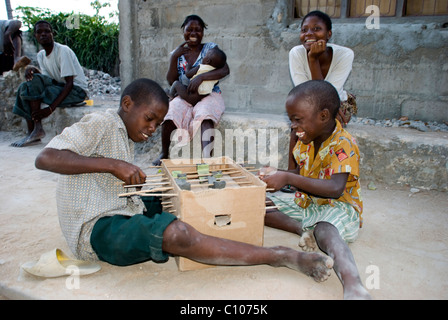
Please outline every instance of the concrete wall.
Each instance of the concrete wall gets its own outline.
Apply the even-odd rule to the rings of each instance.
[[[351,122],[347,127],[358,142],[361,154],[361,179],[365,181],[383,182],[390,185],[399,184],[419,188],[444,191],[448,191],[448,132],[422,132],[413,129],[372,126]],[[255,166],[269,165],[283,169],[287,168],[287,153],[290,129],[286,116],[282,114],[263,114],[232,112],[226,111],[216,129],[214,156],[228,156],[238,162],[246,161]],[[20,73],[12,72],[5,73],[5,77],[0,77],[0,131],[25,131],[26,125],[24,120],[10,112],[15,99],[15,90],[24,80],[23,69]],[[48,139],[62,132],[64,128],[78,121],[87,114],[104,110],[118,106],[116,102],[98,99],[96,105],[73,108],[57,108],[52,116],[42,120]],[[140,158],[139,163],[151,163],[161,152],[161,132],[160,127],[147,142],[136,144],[136,155]],[[173,148],[171,154],[172,158],[199,158],[201,154],[200,134],[196,134],[191,144],[181,150]],[[175,139],[170,146],[175,147]]]
[[[121,75],[124,86],[137,77],[153,78],[167,88],[166,75],[169,53],[183,41],[181,24],[186,16],[193,13],[201,16],[208,25],[204,40],[217,42],[227,54],[231,74],[220,83],[228,111],[278,114],[284,112],[285,97],[292,87],[288,66],[288,51],[299,42],[298,30],[300,21],[292,19],[290,13],[293,0],[248,0],[244,1],[230,0],[185,0],[181,1],[173,0],[156,1],[144,0],[120,0],[120,43]],[[432,17],[417,21],[404,18],[380,19],[380,29],[366,29],[365,20],[333,20],[333,42],[354,49],[355,61],[346,88],[358,97],[359,116],[380,119],[407,116],[412,119],[444,121],[448,119],[448,17]]]

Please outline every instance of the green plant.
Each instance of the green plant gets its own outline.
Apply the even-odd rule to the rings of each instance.
[[[15,9],[21,13],[17,17],[30,32],[28,34],[29,38],[36,43],[33,33],[34,24],[40,20],[47,20],[53,27],[55,41],[68,46],[74,51],[82,65],[87,68],[112,73],[117,62],[119,49],[118,45],[119,25],[115,23],[110,23],[104,17],[99,15],[100,9],[110,4],[102,4],[97,0],[90,4],[97,11],[93,17],[85,14],[65,13],[55,13],[48,9],[33,7],[19,7]]]

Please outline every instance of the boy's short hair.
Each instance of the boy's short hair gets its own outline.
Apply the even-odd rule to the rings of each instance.
[[[36,33],[36,29],[38,25],[43,24],[47,24],[49,27],[51,31],[52,32],[53,32],[53,28],[51,24],[48,21],[44,20],[41,20],[37,21],[34,25],[34,33]]]
[[[219,69],[225,66],[227,59],[227,57],[225,53],[217,46],[216,46],[211,49],[210,48],[213,63],[215,67],[215,68]]]
[[[144,103],[151,104],[154,99],[162,103],[168,107],[169,103],[168,97],[166,93],[158,83],[150,79],[145,78],[141,78],[135,80],[128,85],[123,91],[121,96],[120,105],[124,96],[130,96],[133,102],[138,106]]]
[[[323,80],[310,80],[301,84],[300,84],[291,90],[288,96],[292,96],[292,95],[296,97],[300,96],[308,100],[320,111],[324,109],[328,109],[333,118],[336,118],[341,102],[337,91],[332,84],[327,81]]]

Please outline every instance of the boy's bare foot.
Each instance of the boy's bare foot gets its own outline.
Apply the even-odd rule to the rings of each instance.
[[[33,132],[26,137],[22,139],[12,143],[11,146],[16,147],[23,147],[28,146],[34,143],[42,141],[40,140],[46,136],[44,135],[46,135],[44,130],[34,130]]]
[[[300,236],[299,245],[303,251],[310,252],[317,251],[318,246],[313,234],[313,231],[309,230],[304,232],[303,233],[301,237]]]
[[[30,145],[41,141],[41,139],[30,139],[30,136],[26,136],[26,137],[19,140],[10,144],[10,146],[15,147],[23,147],[28,146]]]
[[[333,259],[323,254],[319,253],[299,253],[300,257],[298,260],[298,266],[300,271],[307,275],[311,277],[317,282],[322,282],[327,280],[331,273],[331,270],[333,266]]]
[[[294,270],[299,271],[303,273],[308,276],[312,277],[315,281],[320,282],[327,280],[331,273],[331,270],[333,266],[333,259],[327,256],[320,253],[308,253],[298,252],[293,249],[291,259],[288,261],[286,261],[285,266]],[[281,247],[273,248],[280,251],[289,250],[289,248]]]

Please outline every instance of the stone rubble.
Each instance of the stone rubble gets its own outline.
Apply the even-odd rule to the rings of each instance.
[[[120,77],[113,77],[109,74],[101,71],[95,70],[91,70],[84,68],[84,73],[87,78],[88,84],[88,89],[90,98],[107,95],[113,96],[120,95],[121,91],[121,81]]]
[[[446,121],[442,123],[432,121],[410,120],[406,117],[402,117],[399,119],[391,119],[377,120],[369,118],[364,118],[355,116],[351,118],[350,124],[352,123],[382,127],[397,127],[410,128],[415,129],[422,132],[448,132],[448,122]]]

